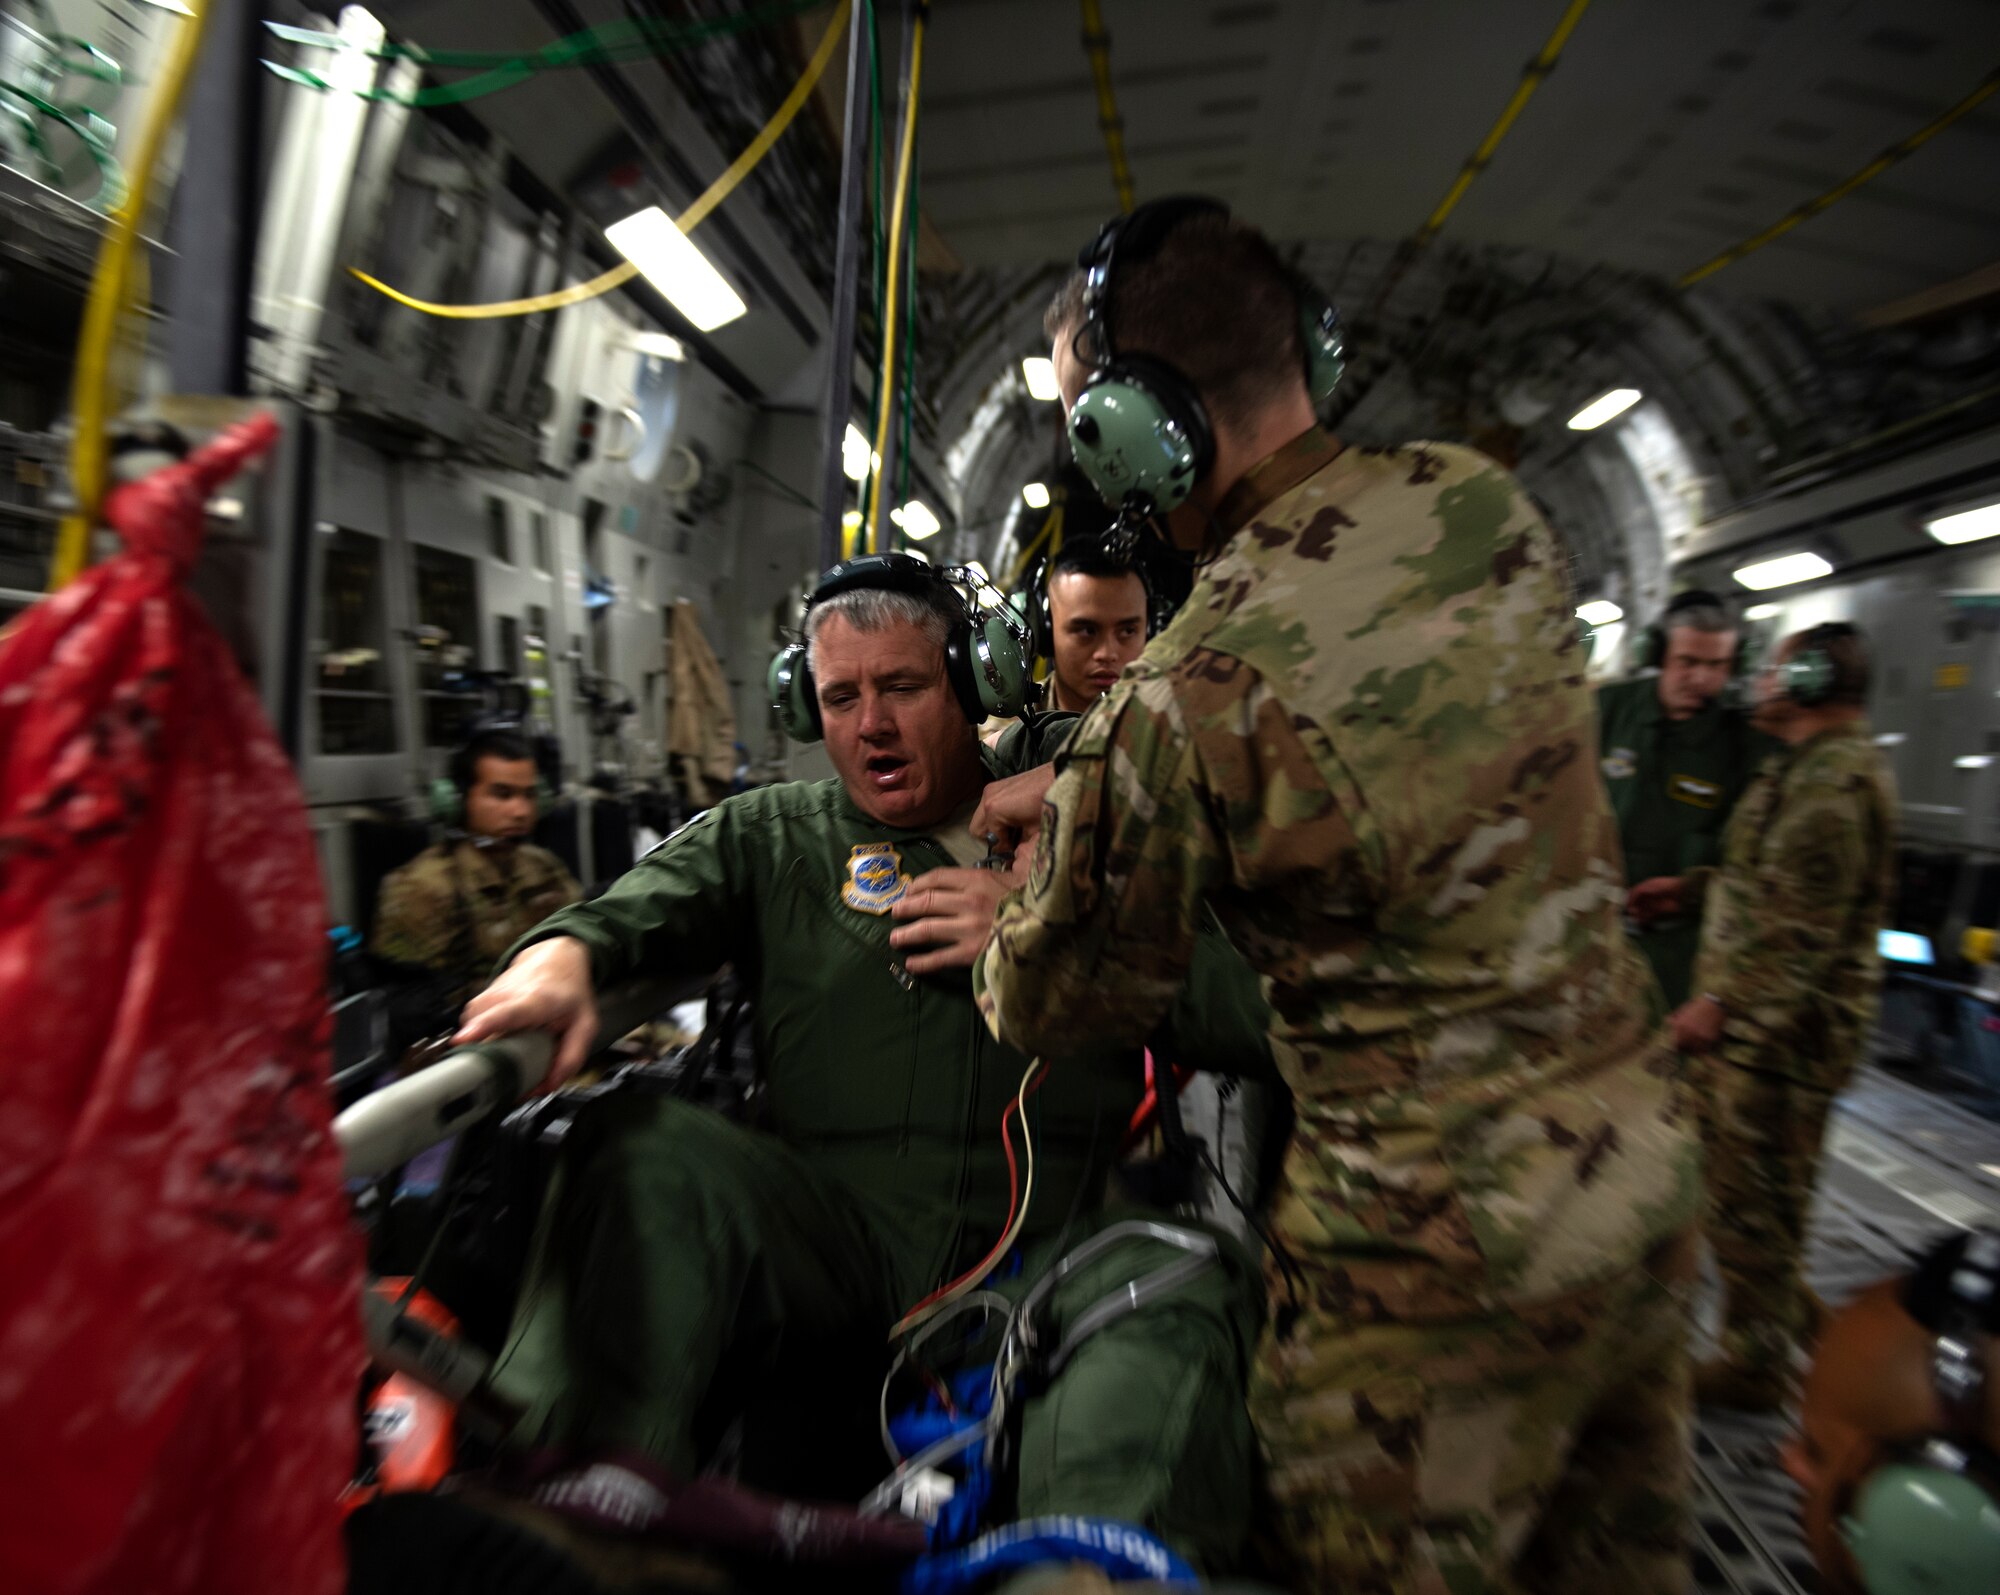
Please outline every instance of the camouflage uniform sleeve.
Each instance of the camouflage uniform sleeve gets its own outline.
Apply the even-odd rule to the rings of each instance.
[[[462,950],[463,910],[457,902],[448,870],[428,852],[384,878],[370,948],[378,956],[401,964],[448,971],[455,948]]]
[[[1825,985],[1843,954],[1845,927],[1866,884],[1870,865],[1862,805],[1850,783],[1835,777],[1797,781],[1777,799],[1780,805],[1760,850],[1761,862],[1753,872],[1724,871],[1715,879],[1707,921],[1697,968],[1696,991],[1719,998],[1728,1014],[1746,1014],[1763,1005],[1792,1007]]]
[[[1190,966],[1205,888],[1217,878],[1224,853],[1198,789],[1192,744],[1164,682],[1156,678],[1117,686],[1086,715],[1059,756],[1027,887],[1004,902],[974,978],[979,1005],[996,1037],[1030,1054],[1076,1051],[1085,1042],[1142,1043],[1167,1011]]]

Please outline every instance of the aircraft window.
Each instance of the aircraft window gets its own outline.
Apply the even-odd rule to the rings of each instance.
[[[551,563],[547,516],[538,511],[531,514],[531,530],[535,568],[543,574],[548,574],[553,568]]]
[[[383,545],[380,538],[342,528],[326,539],[319,634],[322,646],[315,694],[319,726],[319,752],[331,755],[394,753],[397,749],[392,702],[385,665],[382,590]]]
[[[471,699],[464,693],[451,690],[452,680],[461,670],[478,667],[477,597],[475,564],[471,558],[417,543],[413,545],[418,625],[443,633],[441,644],[418,651],[418,685],[422,710],[423,738],[426,746],[450,746],[460,739],[461,724],[469,718]]]
[[[521,663],[519,639],[519,624],[515,616],[508,615],[497,616],[498,650],[497,668],[517,677],[521,676]]]
[[[489,541],[489,552],[494,559],[505,564],[513,564],[511,530],[504,501],[495,497],[488,497],[485,502]]]

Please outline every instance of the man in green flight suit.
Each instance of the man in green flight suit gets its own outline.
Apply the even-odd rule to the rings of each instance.
[[[1109,1227],[1105,1182],[1142,1089],[1138,1047],[1076,1048],[1052,1037],[1038,1091],[1031,1057],[988,1036],[962,969],[939,975],[891,940],[892,910],[921,875],[937,921],[967,903],[987,920],[1006,885],[965,827],[986,782],[1038,762],[1065,726],[1017,727],[993,750],[977,742],[977,690],[965,687],[972,617],[921,559],[887,554],[847,562],[824,577],[808,609],[805,693],[839,778],[765,788],[728,798],[663,843],[597,900],[561,912],[531,934],[468,1014],[461,1041],[538,1027],[559,1033],[557,1077],[575,1070],[592,1025],[592,991],[636,972],[703,972],[729,960],[750,992],[765,1095],[756,1130],[674,1101],[642,1103],[561,1168],[497,1385],[528,1412],[524,1436],[581,1459],[537,1498],[566,1507],[613,1501],[620,1525],[696,1541],[744,1524],[775,1549],[799,1512],[695,1478],[728,1422],[758,1393],[789,1381],[850,1386],[871,1413],[898,1319],[988,1254],[1010,1223],[1010,1164],[1032,1135],[1019,1277],[992,1288],[1017,1294],[1057,1255]],[[1247,1531],[1251,1437],[1244,1392],[1264,1303],[1256,1261],[1222,1240],[1211,1265],[1167,1295],[1090,1336],[1023,1407],[1014,1498],[1019,1516],[1094,1515],[1144,1527],[1202,1567],[1227,1566]],[[1270,1055],[1257,983],[1219,936],[1207,939],[1179,1009],[1153,1042],[1164,1057],[1195,1067],[1240,1069]],[[1184,1253],[1157,1239],[1126,1238],[1064,1279],[1051,1301],[1053,1346],[1091,1305]],[[834,1509],[812,1508],[806,1540],[825,1550],[860,1532]],[[1003,1152],[1002,1120],[1030,1092],[1011,1129],[1014,1153]]]
[[[1266,1341],[1252,1395],[1274,1506],[1275,1564],[1299,1590],[1468,1591],[1505,1587],[1681,1593],[1687,1577],[1679,1511],[1686,1470],[1685,1308],[1699,1195],[1697,1146],[1684,1086],[1651,1016],[1644,965],[1621,931],[1615,830],[1593,760],[1595,727],[1561,550],[1519,486],[1490,460],[1457,445],[1348,448],[1318,427],[1305,376],[1322,317],[1273,245],[1211,201],[1160,201],[1106,227],[1045,321],[1079,459],[1121,447],[1094,479],[1120,493],[1167,441],[1210,433],[1152,486],[1190,492],[1167,526],[1180,547],[1210,554],[1180,614],[1085,717],[1053,767],[990,788],[973,823],[1039,832],[1025,892],[1004,902],[974,979],[995,1034],[1030,1050],[1059,1035],[1122,1041],[1144,1034],[1172,1002],[1209,904],[1267,985],[1298,1116],[1270,1226],[1303,1274],[1304,1313]]]
[[[1740,794],[1776,743],[1753,728],[1746,712],[1721,701],[1741,647],[1738,626],[1714,594],[1694,589],[1676,596],[1648,638],[1646,660],[1658,673],[1604,686],[1598,694],[1600,768],[1617,822],[1625,863],[1627,924],[1660,984],[1669,1010],[1687,1000],[1700,927],[1697,885],[1688,878],[1719,863],[1722,834]]]
[[[1875,1019],[1881,972],[1877,933],[1887,924],[1893,887],[1896,799],[1891,774],[1871,736],[1864,710],[1870,674],[1865,644],[1855,627],[1835,621],[1786,638],[1759,681],[1756,721],[1783,745],[1748,788],[1729,825],[1721,867],[1706,884],[1706,912],[1693,996],[1670,1018],[1675,1040],[1686,1052],[1714,1054],[1713,1104],[1703,1123],[1708,1144],[1709,1234],[1727,1295],[1720,1356],[1697,1377],[1702,1399],[1751,1410],[1775,1410],[1786,1397],[1791,1353],[1808,1325],[1809,1307],[1800,1267],[1827,1112],[1864,1052]]]

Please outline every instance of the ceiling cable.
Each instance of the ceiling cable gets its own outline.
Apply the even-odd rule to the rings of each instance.
[[[716,209],[760,162],[802,108],[829,62],[850,13],[852,0],[842,0],[805,71],[779,108],[734,162],[673,223],[684,236]],[[629,259],[585,283],[533,297],[481,304],[438,304],[408,296],[355,267],[348,268],[351,277],[400,304],[430,316],[451,319],[490,319],[526,315],[578,303],[610,291],[631,280],[639,270]]]
[[[1969,94],[1916,132],[1885,149],[1864,167],[1833,187],[1793,209],[1773,225],[1727,249],[1677,279],[1676,287],[1686,288],[1723,269],[1776,239],[1840,201],[1904,158],[2000,91],[2000,67],[1995,67]]]
[[[916,0],[904,96],[904,115],[895,188],[891,209],[886,290],[884,295],[879,407],[870,466],[887,452],[896,395],[895,360],[899,321],[897,310],[903,263],[903,247],[908,218],[928,7],[924,0]],[[866,545],[869,552],[883,552],[882,520],[885,483],[878,480],[869,506]]]
[[[1099,124],[1109,157],[1113,181],[1121,211],[1128,214],[1134,209],[1134,186],[1126,155],[1123,120],[1118,108],[1111,80],[1109,56],[1110,37],[1104,26],[1098,0],[1081,0],[1083,27],[1082,40],[1090,61],[1095,82]]]

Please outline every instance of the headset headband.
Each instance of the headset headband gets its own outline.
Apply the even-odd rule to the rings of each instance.
[[[1116,264],[1121,256],[1127,262],[1150,257],[1174,228],[1190,217],[1205,214],[1229,216],[1229,209],[1222,201],[1203,195],[1180,195],[1152,201],[1106,222],[1095,239],[1079,253],[1078,264],[1084,271],[1084,330],[1092,332],[1095,347],[1090,351],[1089,362],[1099,367],[1109,364],[1117,357],[1110,326],[1110,293]]]

